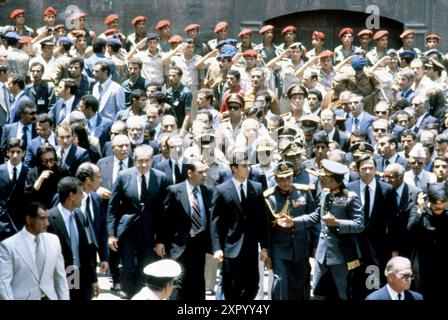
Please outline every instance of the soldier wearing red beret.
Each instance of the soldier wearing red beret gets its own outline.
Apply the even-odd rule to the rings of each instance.
[[[425,42],[425,47],[429,50],[434,49],[438,49],[441,39],[441,38],[439,35],[435,34],[430,34],[425,37],[426,44]]]
[[[388,43],[388,34],[389,34],[387,30],[380,30],[375,33],[375,34],[373,38],[374,41],[376,41],[376,47],[369,51],[366,55],[366,59],[369,65],[372,66],[379,62],[386,54]]]
[[[208,52],[208,48],[207,44],[200,41],[199,37],[199,33],[200,25],[196,23],[192,23],[187,26],[184,30],[187,34],[189,38],[193,40],[194,46],[194,54],[202,56],[206,55]]]
[[[323,47],[325,38],[325,34],[323,32],[317,31],[313,31],[312,36],[312,45],[313,49],[307,52],[306,57],[309,59],[319,55],[323,51]]]
[[[71,32],[72,37],[74,37],[74,43],[73,47],[70,52],[70,53],[73,57],[77,57],[86,58],[85,55],[87,47],[87,34],[84,30],[76,29]]]
[[[37,35],[39,35],[48,30],[48,34],[50,34],[54,29],[54,28],[56,21],[56,17],[57,11],[52,7],[47,7],[44,11],[43,16],[44,22],[44,26],[41,27],[36,30]]]
[[[413,51],[417,54],[415,55],[418,56],[421,54],[421,50],[417,48],[414,47],[414,37],[415,31],[412,29],[406,29],[400,36],[401,40],[402,38],[403,46],[398,50],[398,54],[399,54],[406,50]]]
[[[359,39],[361,49],[366,52],[369,52],[371,49],[370,45],[372,40],[373,34],[372,30],[368,29],[362,29],[357,35]]]
[[[171,22],[168,20],[161,20],[155,25],[155,29],[158,31],[160,38],[159,45],[163,53],[164,52],[169,52],[172,48],[170,42],[169,44],[169,40],[171,37]]]
[[[281,32],[281,35],[284,41],[284,43],[280,44],[277,48],[277,55],[288,49],[290,45],[296,42],[296,38],[297,28],[293,26],[289,25],[290,26],[286,26]]]
[[[336,64],[343,61],[347,58],[353,55],[357,47],[353,45],[353,35],[354,33],[352,28],[347,27],[342,29],[339,33],[339,38],[341,42],[341,45],[337,46],[334,50],[334,63]]]
[[[271,25],[266,25],[262,27],[261,27],[259,31],[262,37],[262,43],[260,43],[257,47],[261,54],[262,60],[263,58],[264,63],[268,63],[271,60],[277,56],[276,51],[276,47],[273,42],[274,34],[274,27]]]
[[[243,52],[247,50],[253,49],[255,48],[255,44],[251,42],[252,36],[252,30],[246,28],[241,30],[237,37],[241,40],[241,42],[237,44],[237,49],[241,52]]]
[[[88,29],[85,24],[85,20],[87,15],[85,12],[79,11],[73,14],[70,18],[71,22],[75,27],[75,29],[82,30],[87,33],[86,34],[86,40],[87,46],[92,46],[95,41],[97,37],[96,32]]]
[[[34,37],[35,33],[33,29],[25,25],[25,10],[21,9],[14,9],[10,14],[10,19],[12,20],[13,24],[12,26],[14,27],[16,33],[22,36],[29,36]]]
[[[99,35],[99,38],[107,40],[106,39],[112,36],[113,37],[119,38],[121,42],[125,42],[126,36],[122,33],[120,32],[119,27],[119,16],[116,14],[111,14],[106,17],[103,22],[107,27],[106,31]]]
[[[134,48],[138,42],[139,42],[146,37],[146,28],[145,30],[146,17],[142,16],[137,16],[132,19],[131,24],[134,26],[135,32],[129,35],[126,39],[125,44],[125,48],[128,52]],[[143,49],[143,50],[147,49],[146,45]]]
[[[228,37],[228,24],[226,21],[222,21],[217,23],[214,29],[214,33],[216,34],[216,38],[208,41],[207,44],[209,48],[209,51],[213,51],[217,46],[218,43]]]

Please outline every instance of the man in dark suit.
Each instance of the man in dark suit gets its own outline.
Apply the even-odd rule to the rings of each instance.
[[[37,153],[38,148],[44,143],[47,142],[56,148],[58,144],[56,137],[52,129],[54,124],[48,114],[44,113],[36,116],[36,132],[38,136],[30,141],[27,147],[26,152],[24,163],[31,168],[38,164]]]
[[[362,259],[361,267],[356,270],[353,297],[364,299],[366,295],[366,279],[367,275],[366,270],[367,266],[376,265],[381,271],[385,266],[387,261],[391,255],[391,251],[388,232],[389,216],[396,209],[391,186],[375,179],[376,169],[376,164],[371,155],[365,154],[356,159],[356,167],[361,179],[348,184],[347,188],[357,194],[361,198],[361,202],[364,208],[364,218],[365,228],[363,232],[358,235],[358,241],[360,246]]]
[[[167,143],[169,150],[170,158],[169,160],[165,159],[156,164],[155,168],[165,173],[169,184],[177,184],[184,181],[186,178],[186,171],[183,165],[183,141],[181,137],[177,135],[172,135],[167,139]]]
[[[211,251],[210,240],[210,231],[209,227],[210,219],[210,208],[213,189],[204,185],[207,168],[206,164],[196,159],[189,159],[183,165],[186,170],[187,177],[186,181],[175,185],[169,186],[163,207],[165,215],[164,220],[164,240],[170,258],[176,260],[182,265],[183,273],[177,280],[172,298],[174,300],[201,301],[205,300],[205,279],[204,275],[205,263],[205,253]]]
[[[27,202],[25,201],[24,186],[29,168],[22,162],[24,155],[23,145],[19,139],[13,138],[8,141],[6,152],[8,160],[5,164],[0,165],[0,206],[7,209],[17,229],[21,229],[25,223],[23,214],[23,210],[26,208]]]
[[[362,131],[363,132],[367,132],[368,128],[371,127],[372,123],[376,118],[364,111],[364,98],[359,95],[352,95],[349,100],[349,104],[351,111],[349,116],[345,122],[345,127],[347,132],[350,133],[356,130]]]
[[[254,299],[258,291],[259,274],[258,269],[258,243],[261,247],[260,260],[268,262],[268,244],[267,213],[263,203],[262,189],[261,184],[248,180],[249,172],[248,153],[244,152],[239,155],[235,153],[231,166],[233,178],[217,186],[214,191],[211,209],[211,231],[213,257],[218,262],[222,262],[222,286],[224,294],[226,300],[235,301],[249,301]]]
[[[12,138],[16,138],[21,139],[25,149],[26,149],[29,142],[37,136],[36,130],[34,124],[36,117],[36,107],[33,102],[29,101],[23,101],[20,105],[17,111],[17,114],[19,118],[19,121],[4,126],[2,134],[2,138],[0,148],[2,161],[5,155],[8,140]]]
[[[108,244],[111,249],[119,252],[123,267],[120,277],[121,287],[128,297],[132,297],[143,286],[143,268],[154,259],[152,248],[160,256],[166,255],[164,246],[157,237],[160,231],[160,224],[162,212],[162,203],[167,185],[165,174],[155,169],[151,169],[153,149],[146,145],[140,145],[134,151],[134,162],[136,166],[119,173],[117,179],[114,184],[109,204],[107,217],[108,229]]]
[[[85,149],[77,146],[73,143],[73,133],[71,128],[68,123],[63,123],[57,127],[56,132],[57,137],[59,144],[57,151],[58,156],[60,161],[60,167],[64,166],[72,174],[70,175],[75,175],[76,171],[81,163],[90,162],[89,152]]]
[[[82,213],[78,210],[81,205],[83,196],[81,180],[71,177],[64,177],[58,184],[58,192],[60,203],[49,211],[50,216],[48,232],[52,233],[57,235],[60,241],[64,263],[67,274],[68,280],[79,280],[79,282],[69,283],[70,291],[70,299],[76,301],[89,300],[94,296],[98,296],[100,292],[95,267],[95,262],[92,256],[84,226]]]
[[[9,122],[9,117],[10,107],[11,101],[11,97],[9,92],[7,88],[7,84],[6,83],[8,79],[9,69],[9,63],[2,63],[0,66],[0,127],[2,127]],[[1,128],[0,131],[1,133]]]
[[[389,229],[391,244],[392,255],[395,256],[399,255],[410,259],[411,255],[413,241],[407,227],[410,214],[416,204],[417,196],[421,191],[419,188],[404,182],[405,168],[397,162],[386,167],[383,176],[386,182],[392,186],[395,204],[397,209],[392,212],[390,218],[390,225]]]
[[[375,159],[376,164],[376,168],[378,172],[384,172],[385,168],[390,164],[397,163],[404,167],[408,171],[408,163],[407,159],[401,156],[397,152],[398,144],[398,140],[394,135],[390,134],[386,134],[379,139],[377,143],[377,147],[378,153],[381,157]]]
[[[25,90],[25,94],[37,105],[37,114],[48,113],[51,109],[56,101],[54,90],[54,86],[49,86],[47,82],[43,81],[43,77],[45,69],[44,65],[41,62],[37,61],[32,63],[30,67],[30,71],[31,77],[33,82],[26,85]]]
[[[340,147],[344,152],[348,152],[349,148],[349,137],[346,133],[341,131],[335,126],[336,122],[336,117],[333,111],[326,109],[321,111],[320,120],[322,127],[323,131],[326,133],[330,141],[336,141]]]
[[[409,259],[400,256],[396,256],[388,261],[385,271],[385,275],[387,279],[387,285],[386,285],[370,294],[365,300],[407,300],[411,301],[416,300],[423,300],[423,297],[420,293],[410,290],[411,282],[414,277],[411,267],[411,263]]]
[[[58,87],[58,95],[61,99],[58,99],[49,113],[50,117],[52,118],[55,125],[56,126],[64,122],[69,123],[69,116],[72,111],[76,110],[79,102],[79,100],[75,95],[77,88],[75,80],[68,78],[64,78],[59,82]]]
[[[89,127],[90,134],[98,138],[100,144],[101,150],[105,144],[109,139],[110,130],[113,122],[109,119],[102,117],[98,112],[99,103],[97,99],[92,95],[89,94],[82,97],[79,103],[79,108],[82,113],[86,116],[88,129]]]
[[[419,129],[424,130],[428,124],[432,123],[436,123],[440,124],[438,120],[434,117],[430,115],[427,111],[426,105],[424,97],[417,96],[413,98],[411,106],[412,106],[415,111],[415,115],[416,121],[413,127],[409,128],[412,130],[416,133],[417,133]]]
[[[83,214],[85,225],[85,229],[94,260],[96,261],[97,252],[100,259],[100,272],[105,273],[109,268],[108,262],[109,260],[109,253],[107,241],[108,236],[107,231],[106,215],[101,198],[96,192],[100,185],[101,181],[100,171],[98,167],[94,164],[87,162],[80,165],[76,173],[76,177],[82,182],[83,194],[83,198],[81,208],[80,208]]]
[[[16,74],[12,74],[8,79],[7,86],[10,93],[13,97],[10,106],[9,121],[7,122],[11,124],[18,121],[19,121],[19,115],[18,110],[21,103],[25,101],[32,102],[29,98],[24,92],[25,86],[25,79],[21,76]]]

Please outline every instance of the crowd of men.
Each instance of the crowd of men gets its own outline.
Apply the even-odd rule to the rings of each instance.
[[[70,18],[78,28],[70,30],[56,21],[57,12],[51,6],[44,11],[44,25],[35,30],[26,25],[26,12],[18,8],[10,13],[11,24],[1,28],[0,59],[0,195],[2,238],[0,249],[0,299],[59,299],[88,300],[99,295],[97,271],[112,275],[112,289],[131,300],[144,286],[148,276],[142,271],[150,263],[166,257],[177,261],[182,267],[170,300],[203,301],[207,291],[216,292],[216,298],[239,302],[263,298],[264,288],[274,300],[339,299],[373,299],[380,296],[398,300],[422,296],[405,292],[411,287],[428,300],[441,299],[448,283],[442,269],[448,253],[448,193],[446,185],[448,170],[447,58],[438,48],[442,38],[435,34],[427,35],[425,48],[414,47],[414,30],[405,30],[400,36],[404,45],[397,50],[388,47],[388,31],[342,29],[339,34],[341,44],[335,48],[326,48],[324,32],[312,32],[312,48],[306,48],[297,37],[297,27],[287,26],[281,31],[282,44],[274,44],[274,25],[260,27],[261,44],[252,43],[253,30],[243,28],[236,39],[229,37],[227,21],[216,23],[215,38],[203,43],[199,24],[188,24],[183,35],[171,35],[171,21],[161,20],[152,31],[143,15],[131,20],[136,32],[126,36],[120,30],[121,18],[113,13],[104,19],[105,31],[100,34],[88,28],[88,15],[80,11]],[[272,286],[262,288],[265,268],[270,269]],[[310,258],[316,259],[312,278]],[[368,295],[385,284],[382,292]]]

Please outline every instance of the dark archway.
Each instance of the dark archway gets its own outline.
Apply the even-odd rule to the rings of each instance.
[[[266,21],[262,24],[271,24],[276,26],[275,33],[275,43],[281,43],[280,31],[287,25],[292,25],[298,27],[298,40],[302,42],[307,48],[311,48],[311,35],[314,30],[318,30],[324,32],[326,36],[325,48],[332,50],[340,44],[338,34],[341,29],[345,27],[351,27],[355,33],[355,44],[359,45],[356,35],[358,32],[365,28],[365,23],[369,15],[363,12],[336,10],[317,10],[313,11],[298,12],[273,18]],[[389,18],[380,17],[380,29],[385,29],[389,31],[389,48],[398,48],[402,46],[399,36],[404,29],[403,23]]]

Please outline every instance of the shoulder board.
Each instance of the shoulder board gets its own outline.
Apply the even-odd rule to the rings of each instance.
[[[294,188],[297,188],[295,189],[305,191],[309,191],[311,190],[311,186],[306,184],[303,184],[293,183]]]
[[[356,193],[347,189],[345,189],[343,190],[344,194],[345,194],[349,197],[355,197],[356,195]]]
[[[265,197],[269,197],[270,195],[274,194],[275,190],[275,187],[272,187],[268,189],[263,192],[263,196]]]

